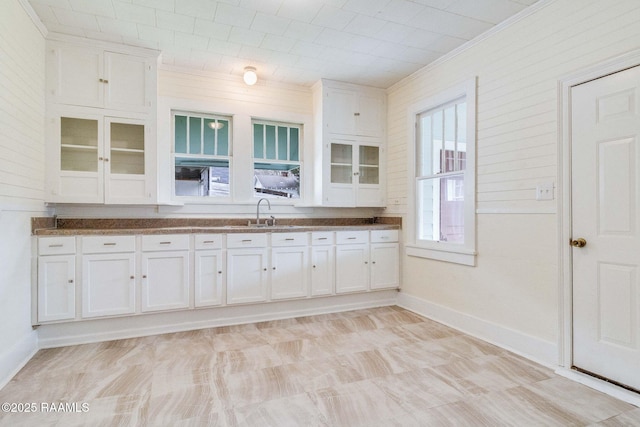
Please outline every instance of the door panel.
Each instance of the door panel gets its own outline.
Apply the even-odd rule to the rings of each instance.
[[[640,136],[640,114],[638,110],[640,89],[640,67],[636,67],[574,87],[571,92],[572,186],[572,239],[585,238],[586,246],[573,248],[573,363],[575,367],[640,390],[640,305],[638,268],[640,264],[640,245],[638,209],[639,188],[638,175],[639,154],[636,142]]]

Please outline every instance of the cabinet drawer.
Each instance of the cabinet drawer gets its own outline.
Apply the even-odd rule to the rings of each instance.
[[[135,251],[135,236],[89,236],[87,237],[82,237],[82,253],[86,254],[93,253],[110,253],[133,252]]]
[[[227,234],[227,247],[230,248],[257,247],[267,247],[267,233],[235,233],[233,234]]]
[[[399,239],[399,234],[398,230],[372,230],[371,233],[371,243],[397,242]]]
[[[333,245],[335,242],[335,236],[333,232],[311,232],[311,245],[315,246],[328,245]]]
[[[75,245],[75,237],[70,236],[62,237],[57,236],[55,237],[42,237],[38,238],[38,255],[52,255],[75,254],[76,250]]]
[[[189,240],[190,236],[187,234],[172,235],[168,234],[166,235],[146,235],[142,236],[142,251],[158,251],[181,250],[189,250]]]
[[[342,231],[336,232],[336,244],[346,244],[365,243],[369,242],[369,230],[363,231],[357,230],[355,231]]]
[[[298,246],[304,246],[308,245],[308,233],[304,232],[297,232],[293,233],[272,233],[271,241],[271,245],[275,247]]]
[[[198,234],[194,236],[196,250],[209,249],[221,249],[224,236],[224,234]]]

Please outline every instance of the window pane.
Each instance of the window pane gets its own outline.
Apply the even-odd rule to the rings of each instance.
[[[455,104],[444,110],[444,132],[445,138],[442,169],[441,167],[442,172],[452,172],[456,170],[455,165],[456,135],[456,113]]]
[[[201,129],[202,119],[198,117],[189,117],[189,154],[202,154],[201,140],[202,141]]]
[[[276,126],[270,125],[266,125],[265,128],[266,152],[264,158],[269,159],[276,159]]]
[[[182,116],[176,115],[175,118],[175,153],[187,153],[187,116]]]
[[[418,237],[422,240],[440,241],[460,244],[464,243],[464,178],[462,174],[453,176],[419,180],[417,184],[418,200]]]
[[[278,142],[277,144],[278,148],[277,159],[280,160],[288,160],[288,127],[278,126],[277,129],[277,138]]]
[[[419,176],[433,175],[431,162],[432,142],[432,115],[425,115],[420,117],[419,122],[420,131],[419,134],[420,139],[417,144],[418,151],[416,172],[418,177]]]
[[[466,122],[467,106],[464,102],[457,105],[457,119],[458,117],[457,126],[458,126],[457,133],[457,142],[458,166],[458,170],[465,170],[466,166],[466,152],[467,150],[466,135],[467,129]]]
[[[254,158],[264,158],[264,125],[258,124],[254,124],[254,154]]]
[[[216,132],[218,124],[216,120],[212,119],[208,119],[204,118],[203,137],[203,154],[211,155],[215,155],[215,144]]]
[[[229,197],[229,161],[219,160],[207,162],[202,160],[198,161],[176,159],[175,174],[175,190],[176,196],[216,196]]]
[[[289,160],[294,161],[300,161],[299,148],[299,129],[295,128],[289,128],[290,143]]]
[[[442,172],[442,163],[441,156],[442,156],[444,132],[443,121],[444,115],[442,110],[438,110],[433,114],[432,129],[431,160],[431,173],[427,175],[435,175]]]
[[[259,197],[286,198],[300,198],[300,164],[283,164],[261,163],[254,163],[254,196]]]
[[[229,156],[229,122],[225,120],[218,120],[217,141],[217,155],[222,156]]]

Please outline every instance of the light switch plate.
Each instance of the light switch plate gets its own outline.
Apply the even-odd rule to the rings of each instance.
[[[554,200],[554,182],[544,182],[546,183],[541,183],[537,185],[536,190],[536,201]]]

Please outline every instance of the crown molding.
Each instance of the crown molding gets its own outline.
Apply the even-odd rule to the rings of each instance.
[[[48,34],[48,30],[47,29],[31,5],[27,0],[18,0],[18,2],[29,17],[32,21],[42,36],[46,38]]]

